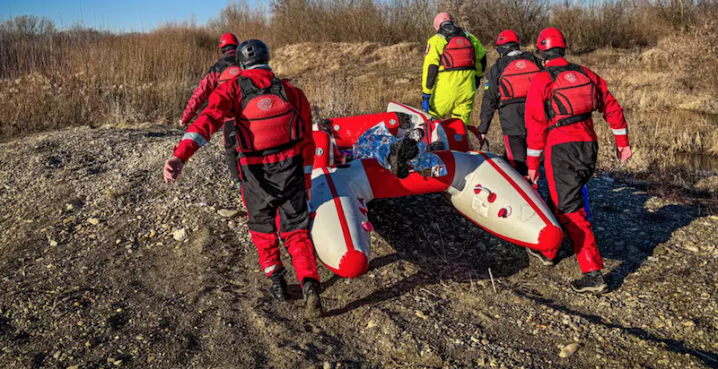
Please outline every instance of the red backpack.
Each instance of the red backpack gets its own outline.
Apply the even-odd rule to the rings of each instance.
[[[468,36],[466,36],[464,32],[459,33],[459,34],[447,37],[448,42],[440,59],[445,71],[460,70],[473,70],[476,66],[476,57],[474,48]]]
[[[552,78],[553,82],[551,98],[548,109],[549,116],[554,123],[549,129],[560,127],[577,123],[590,119],[592,112],[598,110],[599,106],[598,92],[595,85],[580,66],[573,64],[560,67],[549,67],[547,69]]]
[[[236,124],[239,148],[241,152],[256,152],[288,148],[301,140],[303,134],[301,119],[293,105],[289,103],[283,83],[280,79],[274,78],[268,88],[257,88],[249,78],[240,76],[239,81],[242,97],[242,111]]]
[[[501,91],[501,104],[506,105],[525,102],[529,89],[530,83],[533,77],[542,70],[532,61],[527,59],[522,58],[511,61],[504,69],[499,79],[499,84]]]
[[[218,79],[218,85],[220,85],[224,83],[225,82],[238,77],[241,72],[241,69],[237,66],[231,66],[223,70]]]

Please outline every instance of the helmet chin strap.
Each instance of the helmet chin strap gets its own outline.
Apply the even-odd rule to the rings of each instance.
[[[507,44],[497,46],[497,50],[501,56],[505,55],[511,52],[511,51],[515,51],[520,49],[520,46],[516,43],[509,43]]]
[[[565,56],[565,49],[561,48],[553,48],[548,50],[539,52],[541,58],[544,60],[548,61],[554,59],[560,58]]]
[[[447,37],[455,34],[458,33],[458,27],[452,22],[454,21],[449,21],[442,23],[438,32],[439,33]]]

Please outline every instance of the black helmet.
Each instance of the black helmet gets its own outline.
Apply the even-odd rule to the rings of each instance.
[[[241,43],[237,48],[236,59],[242,68],[246,68],[255,65],[268,63],[270,59],[269,51],[267,45],[260,40],[251,39]]]

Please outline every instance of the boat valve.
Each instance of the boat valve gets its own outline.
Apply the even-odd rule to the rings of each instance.
[[[479,184],[474,187],[474,193],[478,195],[482,192],[482,191],[488,193],[487,200],[489,203],[493,203],[497,199],[497,195],[487,188],[482,186]]]

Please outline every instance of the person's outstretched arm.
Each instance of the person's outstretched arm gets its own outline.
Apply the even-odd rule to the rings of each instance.
[[[233,112],[234,104],[238,88],[236,80],[225,83],[214,91],[210,96],[207,108],[203,110],[198,119],[191,124],[175,149],[174,154],[166,163],[164,169],[164,177],[166,182],[175,181],[181,173],[184,165],[196,151],[210,141],[211,135],[219,130],[223,125],[224,117]]]

